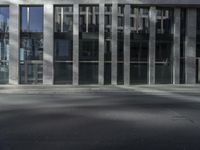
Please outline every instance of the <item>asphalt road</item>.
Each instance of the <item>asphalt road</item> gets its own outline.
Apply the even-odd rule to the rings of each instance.
[[[200,94],[193,95],[189,93],[179,94],[162,94],[139,92],[122,91],[112,92],[91,91],[89,92],[76,92],[61,94],[0,94],[0,150],[200,150]]]

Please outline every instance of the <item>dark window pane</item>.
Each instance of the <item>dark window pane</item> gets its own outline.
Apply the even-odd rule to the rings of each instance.
[[[123,61],[124,59],[124,42],[121,38],[120,40],[118,40],[117,46],[118,44],[117,49],[118,61]]]
[[[147,61],[148,59],[148,45],[149,45],[148,41],[144,41],[140,40],[142,41],[134,41],[136,42],[132,41],[131,43],[130,52],[130,57],[131,61]]]
[[[79,51],[79,58],[82,62],[83,60],[85,61],[97,61],[98,59],[98,52],[99,54],[98,47],[98,41],[96,40],[80,40]]]
[[[172,56],[172,42],[170,43],[171,42],[166,43],[168,42],[157,42],[156,49],[156,61],[170,61]]]
[[[124,64],[122,63],[118,63],[117,66],[117,84],[124,84]]]
[[[8,82],[9,70],[8,66],[9,68],[8,63],[9,62],[1,62],[0,65],[0,84],[7,84]]]
[[[105,41],[105,47],[104,56],[105,58],[104,57],[105,61],[111,61],[111,41]]]
[[[54,69],[55,68],[54,76],[55,84],[72,84],[72,63],[55,63]]]
[[[196,82],[199,83],[200,83],[200,59],[199,57],[196,61]]]
[[[55,60],[72,60],[73,42],[72,40],[60,39],[55,39]]]
[[[180,83],[183,84],[185,83],[185,60],[183,57],[180,61]]]
[[[155,80],[156,84],[171,84],[172,82],[172,68],[170,63],[165,63],[167,64],[156,64],[155,73]]]
[[[104,83],[105,85],[110,84],[111,84],[111,63],[104,63],[105,67],[104,65],[104,71],[105,69],[104,74]]]
[[[130,66],[130,83],[133,84],[147,84],[147,64],[145,63],[146,64],[139,63],[133,64],[135,63],[131,63]]]
[[[79,65],[79,84],[98,84],[98,63],[79,63],[80,67]]]

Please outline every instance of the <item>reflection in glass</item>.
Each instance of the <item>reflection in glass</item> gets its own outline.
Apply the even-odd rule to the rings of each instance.
[[[157,12],[156,31],[156,58],[155,77],[155,82],[158,84],[171,84],[172,82],[172,65],[173,65],[172,61],[173,39],[173,23],[174,19],[173,14],[173,9],[167,8],[158,8]]]
[[[124,63],[124,5],[118,5],[118,31],[117,35],[118,33],[117,50],[117,62],[118,60],[117,65],[117,84],[123,84],[124,82],[124,69],[123,71],[124,65],[123,67]]]
[[[42,84],[43,80],[43,7],[35,6],[29,7],[23,6],[21,7],[20,22],[21,20],[20,29],[20,51],[19,55],[20,63],[20,70],[19,68],[20,74],[20,83],[23,84]]]
[[[180,58],[181,56],[180,63],[180,83],[183,84],[185,83],[185,43],[186,27],[186,9],[182,8],[181,11],[181,26],[180,30],[181,28],[180,43]]]
[[[72,84],[72,63],[69,63],[61,62],[59,63],[55,63],[55,67],[54,65],[55,70],[54,77],[55,75],[54,79],[55,77],[55,84]]]
[[[105,32],[104,41],[105,39],[104,52],[104,84],[111,84],[111,54],[112,56],[111,47],[111,36],[112,20],[112,5],[105,5],[105,24],[104,28]]]
[[[131,16],[130,21],[131,25],[130,44],[130,84],[147,84],[147,65],[148,61],[149,41],[149,9],[145,7],[139,7],[131,6]]]
[[[25,60],[24,62],[20,62],[20,83],[23,84],[42,84],[43,74],[43,65],[39,63],[40,64],[32,63],[27,63]]]
[[[96,40],[92,40],[82,39],[84,40],[80,40],[79,57],[79,59],[83,61],[98,61],[98,41]]]
[[[82,84],[98,84],[98,75],[99,47],[99,7],[94,5],[81,5],[79,8],[80,12],[79,17],[79,83]]]
[[[0,10],[0,84],[8,84],[9,68],[9,32],[9,7],[2,7],[1,5]]]
[[[55,84],[72,84],[73,70],[72,72],[73,60],[73,7],[71,6],[55,6],[54,10],[55,12],[55,18],[54,22],[55,26],[54,31],[54,80]]]
[[[41,7],[21,7],[21,31],[24,32],[43,32],[43,23],[42,25],[43,19],[43,8]]]
[[[67,60],[72,61],[72,57],[73,45],[73,41],[71,40],[66,39],[62,38],[64,39],[55,39],[55,60]]]
[[[196,39],[197,37],[196,44],[196,83],[200,83],[200,9],[197,9],[197,35]]]
[[[79,72],[79,84],[98,84],[98,63],[92,63],[88,62],[90,63],[79,63],[80,66],[79,69],[80,67]]]
[[[147,84],[147,63],[131,63],[130,68],[130,78],[131,76],[130,80],[130,84]]]

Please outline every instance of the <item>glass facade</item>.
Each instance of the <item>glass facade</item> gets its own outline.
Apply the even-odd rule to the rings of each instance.
[[[172,61],[173,43],[173,26],[174,20],[173,13],[173,9],[169,8],[158,8],[157,11],[156,31],[156,48],[155,73],[155,82],[158,84],[170,84],[173,82],[172,73],[173,75],[172,69],[173,59]]]
[[[186,9],[181,9],[181,27],[180,32],[181,30],[180,41],[180,83],[183,84],[185,83],[185,44],[186,28]]]
[[[130,23],[131,27],[130,42],[130,84],[147,84],[147,69],[148,61],[149,41],[149,9],[147,8],[137,7],[131,6],[131,14]]]
[[[9,4],[0,6],[0,84],[9,84],[9,82],[23,84],[75,84],[99,84],[103,80],[105,85],[118,84],[118,85],[129,84],[154,84],[166,84],[179,83],[183,84],[188,83],[193,84],[195,79],[196,83],[200,83],[200,8],[193,7],[189,8],[158,5],[154,6],[130,4],[126,3],[112,4],[108,2],[103,7],[96,3],[81,4],[67,3],[62,5],[52,4],[52,8],[53,15],[46,11],[44,16],[43,5],[23,5],[23,1],[19,8],[19,23],[19,39],[18,32],[9,35]],[[17,31],[13,26],[12,22],[18,20],[12,14],[10,31]],[[104,11],[104,24],[99,24],[99,18],[101,20],[99,13]],[[44,22],[48,22],[50,18],[53,19],[53,24],[44,25],[47,29],[43,30]],[[179,37],[180,39],[180,60],[176,61],[179,57],[175,47],[178,51]],[[43,39],[45,30],[45,35],[49,35],[53,33],[53,38]],[[10,44],[10,49],[11,53],[9,53],[9,40],[11,37],[11,42],[17,40],[15,44]],[[43,70],[43,62],[51,68]],[[104,38],[99,32],[99,28],[104,30]],[[104,46],[104,55],[98,50]],[[53,52],[53,56],[47,57],[49,52]],[[191,16],[197,13],[197,17],[192,18]],[[16,76],[13,70],[19,71]],[[196,29],[192,28],[195,21]],[[17,65],[15,65],[13,59],[16,59]],[[104,69],[103,78],[101,69]],[[180,9],[180,21],[178,17]],[[45,53],[45,60],[42,59]],[[53,29],[50,33],[48,29]],[[196,48],[195,46],[195,36],[196,38]],[[73,10],[79,10],[77,13]],[[99,8],[104,10],[99,11]],[[180,28],[180,35],[176,35],[179,33]],[[193,61],[196,60],[196,65]],[[176,40],[178,44],[174,43]],[[43,82],[43,75],[45,80]]]
[[[111,47],[111,38],[112,32],[111,34],[112,26],[112,5],[105,5],[105,26],[104,24],[105,32],[105,40],[104,38],[105,42],[104,55],[104,84],[111,84],[111,54],[112,56]]]
[[[8,83],[9,69],[9,24],[8,26],[9,20],[9,7],[1,6],[0,6],[0,84],[6,84]]]
[[[98,75],[99,47],[99,7],[95,5],[81,5],[79,8],[79,84],[98,84]]]
[[[196,82],[199,83],[200,83],[200,9],[197,9],[197,33],[196,48]]]
[[[72,79],[73,73],[72,75],[73,57],[73,6],[56,6],[54,9],[55,14],[54,27],[55,27],[54,32],[54,83],[57,84],[72,84]]]
[[[122,5],[118,5],[118,31],[116,32],[118,32],[117,36],[118,34],[117,49],[117,84],[123,84],[124,82],[124,7],[126,6]]]
[[[23,84],[39,84],[43,83],[43,7],[37,6],[22,6],[20,9],[20,22],[21,20],[20,27],[20,52],[19,56],[20,60],[20,83]]]

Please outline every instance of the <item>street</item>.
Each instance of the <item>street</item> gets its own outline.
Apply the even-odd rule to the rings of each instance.
[[[29,93],[0,93],[0,150],[200,150],[200,93],[198,93],[199,87],[194,87],[193,91],[181,92],[181,89],[176,90],[168,90],[164,88],[134,88],[130,89],[116,88],[118,90],[95,90],[55,93],[51,92],[43,94]],[[158,93],[158,89],[161,90],[163,91]]]

